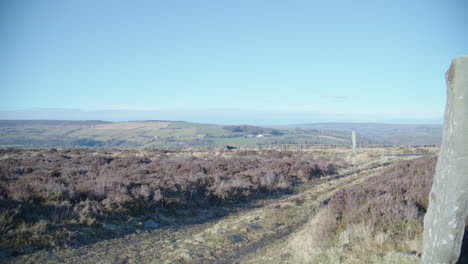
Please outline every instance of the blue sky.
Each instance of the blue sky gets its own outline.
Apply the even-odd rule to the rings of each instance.
[[[197,122],[221,123],[274,124],[327,122],[441,123],[445,104],[445,85],[444,74],[455,56],[468,55],[468,2],[463,0],[435,1],[430,0],[360,1],[274,1],[238,0],[160,1],[23,1],[3,0],[0,4],[0,119],[104,119],[108,120],[173,119]]]

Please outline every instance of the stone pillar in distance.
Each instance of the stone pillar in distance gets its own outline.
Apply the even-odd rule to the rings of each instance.
[[[352,146],[353,156],[356,155],[357,151],[356,150],[356,143],[357,145],[356,138],[356,132],[354,131],[352,131]]]

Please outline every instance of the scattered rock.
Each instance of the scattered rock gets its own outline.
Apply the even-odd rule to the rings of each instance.
[[[117,225],[112,224],[108,223],[103,223],[102,226],[104,229],[111,230],[117,230]]]
[[[257,229],[260,229],[261,227],[261,226],[253,224],[247,224],[247,227],[251,229],[255,229],[253,230]]]
[[[195,237],[195,241],[197,241],[199,243],[205,243],[206,242],[205,238],[204,238],[200,236],[196,238]]]
[[[161,215],[159,216],[160,220],[161,220],[168,223],[172,223],[171,224],[175,222],[176,220],[176,218],[168,216]]]
[[[144,223],[144,227],[146,228],[153,229],[160,227],[159,226],[154,220],[150,219],[148,221],[147,219]]]
[[[179,255],[184,259],[188,261],[190,261],[194,259],[200,259],[204,257],[204,255],[200,253],[196,253],[191,251],[189,252],[184,252]]]
[[[239,243],[243,241],[243,237],[238,235],[231,235],[230,238],[234,243]]]

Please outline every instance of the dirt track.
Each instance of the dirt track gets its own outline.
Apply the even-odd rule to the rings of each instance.
[[[283,254],[263,256],[271,245],[281,243],[310,219],[322,205],[324,201],[340,189],[363,181],[388,167],[389,162],[375,160],[374,163],[353,167],[351,171],[346,171],[337,176],[319,179],[301,187],[299,191],[295,194],[258,201],[246,208],[242,208],[221,218],[209,220],[202,223],[163,228],[152,231],[128,235],[123,237],[82,246],[78,248],[57,249],[49,251],[42,251],[12,259],[9,263],[246,263],[254,261],[256,263],[269,262],[282,262],[289,257]]]

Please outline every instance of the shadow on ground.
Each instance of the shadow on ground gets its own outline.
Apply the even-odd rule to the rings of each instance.
[[[297,188],[301,187],[297,185],[293,188],[271,192],[262,192],[246,199],[234,201],[220,201],[209,206],[197,206],[188,208],[174,207],[169,207],[157,208],[150,214],[141,215],[115,219],[109,219],[90,226],[79,224],[58,225],[49,229],[56,231],[60,228],[74,234],[74,238],[63,241],[58,241],[51,246],[35,247],[27,245],[14,249],[0,245],[0,263],[2,258],[16,257],[25,254],[30,254],[39,250],[57,248],[77,248],[81,246],[117,238],[136,233],[150,233],[154,231],[163,229],[176,230],[182,227],[186,226],[213,222],[237,212],[244,210],[262,207],[266,203],[270,200],[279,198],[297,193]],[[8,205],[12,208],[20,206],[26,209],[30,207],[27,203],[17,203]],[[42,208],[43,210],[54,211],[52,208]]]

